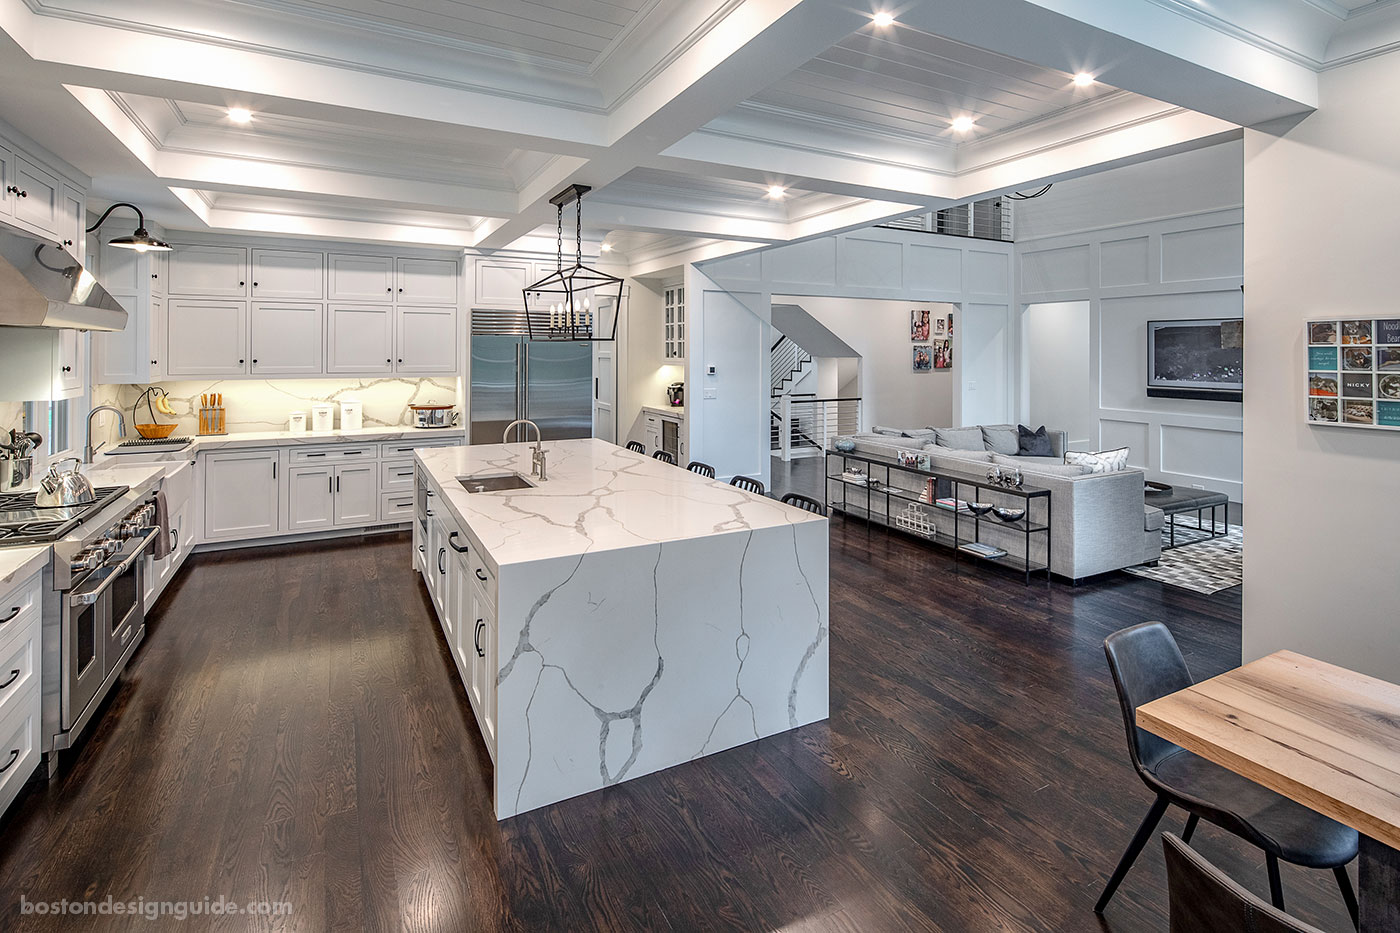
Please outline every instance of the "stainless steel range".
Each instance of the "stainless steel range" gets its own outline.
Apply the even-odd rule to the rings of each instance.
[[[50,543],[53,552],[44,576],[42,624],[42,737],[51,775],[56,771],[57,751],[70,747],[91,718],[144,637],[143,558],[161,532],[155,524],[154,496],[133,494],[128,486],[98,488],[94,503],[62,508],[36,508],[33,493],[0,496],[0,547]]]

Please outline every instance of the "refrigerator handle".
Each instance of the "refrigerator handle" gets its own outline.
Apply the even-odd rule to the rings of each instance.
[[[520,417],[524,419],[530,419],[529,404],[530,374],[530,357],[529,346],[526,342],[522,347],[523,367],[521,413]],[[520,429],[525,435],[524,439],[528,441],[528,435],[522,425]]]
[[[522,418],[522,381],[523,364],[522,359],[524,346],[518,340],[515,344],[515,415],[515,419]],[[521,431],[520,427],[515,427],[516,441],[520,438]]]

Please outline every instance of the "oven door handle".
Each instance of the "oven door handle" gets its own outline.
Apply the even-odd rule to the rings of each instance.
[[[138,545],[133,549],[128,545],[129,554],[116,566],[99,568],[92,576],[102,576],[93,586],[75,591],[68,596],[69,606],[93,605],[116,579],[128,570],[150,548],[161,533],[159,527],[153,526],[141,529],[143,533]]]

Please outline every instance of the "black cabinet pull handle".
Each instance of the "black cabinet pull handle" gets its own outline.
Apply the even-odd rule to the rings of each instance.
[[[446,551],[446,548],[439,548],[438,565],[440,573],[445,574],[445,567],[444,563]]]
[[[328,493],[334,493],[334,480],[332,476],[328,476]]]
[[[178,551],[179,541],[177,528],[170,529],[171,539],[171,552],[174,553]]]
[[[12,767],[19,757],[19,749],[12,749],[7,763],[2,767],[0,767],[0,775],[7,771]]]
[[[307,453],[305,456],[308,458],[314,458],[325,457],[327,454],[324,452],[318,452],[314,453]]]
[[[486,581],[487,577],[480,568],[476,568],[475,573],[476,577],[481,581]]]
[[[474,633],[474,644],[478,656],[484,658],[485,654],[480,642],[480,634],[484,627],[484,619],[478,619]]]
[[[340,478],[338,475],[335,479],[335,491],[338,493],[340,490]]]
[[[432,510],[430,509],[425,509],[425,515],[431,518],[434,514]]]
[[[459,533],[454,531],[449,534],[448,544],[458,553],[466,553],[469,551],[469,547],[460,547],[453,543],[453,539],[458,537]]]
[[[21,673],[19,669],[14,669],[10,672],[10,676],[4,683],[0,683],[0,690],[8,687],[16,681]]]
[[[3,619],[0,619],[0,626],[8,622],[15,618],[21,611],[22,607],[18,606],[14,606],[11,610]]]

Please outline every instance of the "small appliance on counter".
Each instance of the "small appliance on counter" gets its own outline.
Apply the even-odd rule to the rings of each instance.
[[[334,406],[328,403],[319,403],[311,406],[311,431],[316,432],[331,432],[334,428]]]
[[[42,446],[43,440],[39,434],[10,429],[7,442],[0,434],[0,492],[10,491],[22,487],[32,478],[33,464],[32,451]]]
[[[431,401],[425,404],[414,404],[409,406],[413,414],[413,427],[418,428],[446,428],[455,426],[458,422],[459,416],[453,405],[440,405]]]
[[[667,399],[670,406],[675,407],[680,407],[684,405],[684,382],[673,382],[666,387]]]
[[[289,413],[289,424],[288,429],[291,434],[305,434],[307,425],[307,416],[305,411],[294,411]]]
[[[362,416],[363,406],[360,400],[347,398],[340,401],[341,431],[354,431],[359,430],[363,427]]]
[[[201,396],[201,406],[199,411],[198,430],[198,435],[222,435],[227,433],[225,416],[226,412],[223,403],[223,397],[221,393],[206,393]]]

